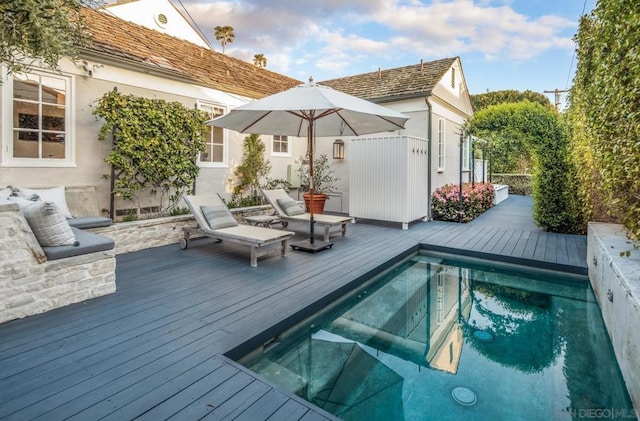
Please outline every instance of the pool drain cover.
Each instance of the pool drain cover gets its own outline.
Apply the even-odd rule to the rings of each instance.
[[[452,396],[457,403],[467,406],[471,406],[475,404],[477,400],[475,393],[469,389],[464,387],[456,387],[451,391]]]
[[[475,330],[473,336],[478,340],[482,342],[489,342],[493,341],[494,338],[492,334],[486,331],[480,330]]]

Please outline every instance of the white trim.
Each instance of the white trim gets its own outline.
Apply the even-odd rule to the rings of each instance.
[[[289,151],[285,153],[281,152],[274,152],[274,149],[275,135],[272,136],[271,145],[271,156],[276,157],[292,157],[292,147],[291,136],[284,136],[287,140],[287,151]],[[282,142],[282,138],[278,141]]]
[[[221,162],[204,162],[200,161],[200,155],[198,158],[197,165],[201,168],[227,168],[229,160],[228,161],[229,151],[229,132],[227,129],[223,129],[223,135],[222,144],[223,150],[222,154],[223,154]],[[226,114],[229,111],[227,107],[218,103],[208,101],[200,100],[196,100],[196,109],[202,109],[202,107],[215,108],[222,110],[222,115]]]
[[[462,152],[463,156],[462,163],[463,161],[462,167],[462,171],[470,171],[471,149],[471,138],[470,136],[466,136],[463,141],[463,145]]]
[[[2,128],[0,132],[1,158],[0,166],[4,167],[51,168],[63,168],[76,167],[76,145],[75,112],[76,103],[75,99],[76,83],[73,75],[48,72],[41,69],[34,69],[24,74],[63,80],[65,84],[65,138],[64,159],[32,158],[14,158],[13,153],[13,76],[7,74],[6,67],[2,66],[0,70],[3,81],[1,89],[2,117]]]
[[[446,118],[438,118],[438,129],[437,133],[438,145],[438,152],[437,156],[438,160],[437,171],[440,172],[444,172],[445,168],[446,160]]]

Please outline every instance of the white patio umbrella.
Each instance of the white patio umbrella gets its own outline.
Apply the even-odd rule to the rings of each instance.
[[[312,77],[309,82],[290,89],[232,109],[229,113],[205,122],[208,125],[230,129],[241,133],[307,137],[310,165],[309,170],[311,183],[309,192],[313,201],[314,188],[313,183],[313,144],[314,136],[354,136],[403,129],[408,117],[401,113],[373,103],[341,92],[325,86],[314,84]],[[331,243],[314,241],[314,221],[313,208],[311,204],[310,215],[310,239],[304,244],[296,244],[295,248],[315,252],[331,246]]]

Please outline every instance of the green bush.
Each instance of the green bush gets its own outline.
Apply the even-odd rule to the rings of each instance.
[[[491,183],[475,183],[472,187],[472,183],[464,183],[462,189],[462,203],[460,200],[459,189],[459,185],[455,184],[448,184],[436,189],[432,196],[432,214],[434,219],[438,220],[456,222],[469,222],[493,206],[495,195],[495,189]]]
[[[492,179],[491,181],[495,184],[499,184],[508,185],[509,189],[509,194],[518,195],[532,195],[532,176],[528,174],[492,174]]]
[[[577,42],[577,68],[571,92],[569,113],[573,127],[572,145],[576,153],[574,157],[578,163],[580,186],[579,194],[588,203],[587,212],[600,220],[603,213],[608,213],[624,225],[630,238],[640,241],[640,59],[640,8],[638,2],[614,0],[599,0],[591,14],[582,18],[575,38]]]
[[[534,221],[543,229],[547,231],[567,233],[581,233],[585,231],[585,220],[580,197],[577,193],[576,178],[577,172],[574,162],[570,158],[569,134],[566,126],[556,111],[537,103],[525,101],[517,103],[507,103],[488,107],[474,114],[473,118],[469,120],[467,129],[469,133],[484,139],[499,138],[506,133],[511,138],[516,138],[525,143],[531,154],[533,166],[532,177],[532,195],[534,202]],[[496,138],[496,133],[502,134]]]

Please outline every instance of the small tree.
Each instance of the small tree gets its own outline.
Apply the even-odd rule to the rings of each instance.
[[[313,160],[313,182],[314,192],[320,194],[325,194],[335,190],[335,183],[340,180],[335,175],[334,170],[326,154],[321,154]],[[301,184],[304,190],[308,191],[311,183],[310,170],[309,165],[301,165],[299,171]]]
[[[243,148],[244,150],[242,163],[235,169],[234,174],[235,182],[229,207],[240,207],[262,205],[261,188],[268,180],[267,177],[271,169],[271,163],[264,157],[265,146],[258,134],[253,134],[245,137]]]

